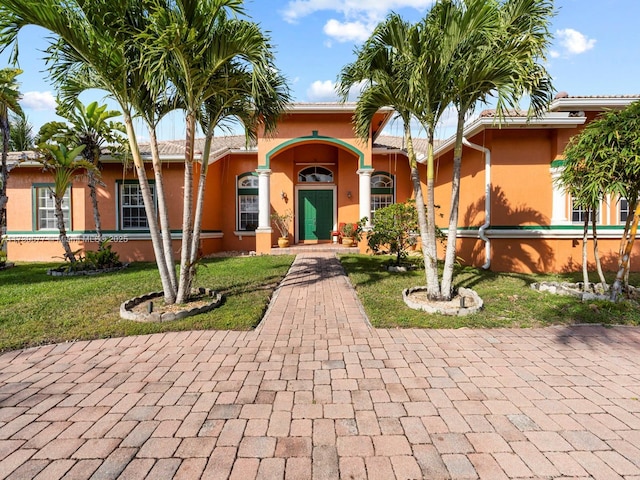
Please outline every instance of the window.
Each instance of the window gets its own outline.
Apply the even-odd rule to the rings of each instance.
[[[317,167],[309,167],[304,169],[299,172],[299,182],[316,182],[333,183],[333,172],[323,167]]]
[[[119,210],[120,222],[120,229],[125,230],[148,230],[149,226],[140,186],[138,182],[125,182],[119,184],[119,198],[120,206]],[[155,185],[151,182],[149,186],[155,202]]]
[[[627,199],[625,198],[621,198],[618,203],[619,207],[619,223],[624,224],[625,224],[629,215],[629,203]]]
[[[258,177],[256,173],[250,172],[239,176],[237,184],[238,210],[238,231],[254,231],[258,225],[259,204],[258,197]]]
[[[394,203],[394,181],[393,176],[384,172],[374,172],[371,178],[371,218],[373,221],[374,217],[375,211],[390,205]]]
[[[584,207],[577,205],[572,201],[572,222],[575,223],[584,224],[585,219],[586,215],[586,210]],[[591,212],[592,217],[590,219],[590,223],[595,213],[595,219],[598,224],[600,221],[600,213],[599,209],[594,212]]]
[[[55,211],[55,199],[52,191],[53,185],[39,185],[35,187],[36,207],[36,230],[53,230],[57,229],[57,221]],[[65,229],[71,230],[70,214],[71,208],[70,194],[71,188],[69,187],[65,192],[62,202],[62,209]]]

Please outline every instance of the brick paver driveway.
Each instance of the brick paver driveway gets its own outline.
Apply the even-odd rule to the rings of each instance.
[[[76,479],[139,478],[329,479],[554,478],[640,479],[640,329],[585,327],[520,330],[375,330],[370,327],[335,257],[326,255],[301,255],[297,259],[260,327],[255,332],[189,332],[63,344],[0,355],[0,478]]]

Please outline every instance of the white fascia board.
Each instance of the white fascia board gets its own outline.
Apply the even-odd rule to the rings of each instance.
[[[348,102],[350,103],[342,103],[336,102],[334,103],[298,103],[292,104],[285,110],[284,114],[297,113],[333,113],[338,112],[351,113],[355,112],[356,107],[356,103]]]
[[[483,130],[488,129],[527,129],[556,128],[575,128],[586,123],[586,117],[575,117],[569,116],[568,112],[551,112],[546,114],[542,117],[527,119],[527,117],[506,117],[501,120],[497,117],[480,117],[464,127],[463,136],[467,138],[471,138]],[[456,138],[454,134],[433,150],[435,157],[442,154],[454,147]]]
[[[551,102],[550,109],[551,112],[571,111],[603,111],[613,109],[621,109],[636,101],[640,100],[640,96],[621,96],[619,97],[569,97],[556,99]]]

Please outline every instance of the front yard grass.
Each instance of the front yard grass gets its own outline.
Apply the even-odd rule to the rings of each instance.
[[[212,329],[248,330],[256,326],[261,319],[274,289],[285,275],[293,260],[292,256],[271,256],[220,258],[206,259],[199,269],[195,285],[207,287],[220,291],[225,295],[225,301],[221,307],[211,312],[172,322],[158,323],[140,323],[119,319],[119,306],[123,301],[145,293],[162,290],[156,264],[135,263],[122,271],[94,276],[60,277],[47,276],[46,270],[58,264],[32,263],[17,264],[14,268],[0,272],[0,352],[43,344],[174,331]]]
[[[457,317],[429,314],[411,309],[406,306],[402,298],[403,289],[425,284],[424,268],[404,273],[388,273],[384,268],[390,257],[383,256],[347,255],[340,258],[374,328],[433,328],[532,327],[586,323],[640,325],[640,309],[637,304],[630,302],[614,304],[602,301],[596,301],[583,303],[574,298],[552,295],[531,290],[530,283],[544,281],[581,281],[581,274],[539,275],[496,273],[468,267],[458,268],[455,275],[455,287],[465,287],[474,289],[484,301],[484,310],[471,316]],[[640,275],[632,273],[629,284],[639,285]]]

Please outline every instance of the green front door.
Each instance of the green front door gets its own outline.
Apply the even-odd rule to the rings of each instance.
[[[333,190],[299,190],[298,212],[299,232],[299,241],[312,240],[330,240],[333,227]]]

